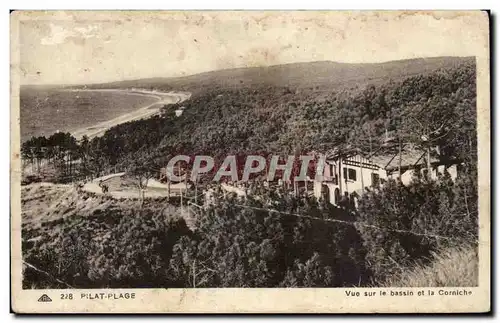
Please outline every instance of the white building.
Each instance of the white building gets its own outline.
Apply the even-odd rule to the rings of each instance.
[[[441,161],[434,157],[431,157],[429,163],[427,160],[427,152],[415,149],[410,149],[402,151],[401,156],[397,153],[392,156],[378,156],[367,159],[359,155],[343,158],[339,157],[327,159],[325,168],[323,181],[314,181],[314,195],[317,199],[321,198],[334,205],[339,205],[342,200],[352,201],[354,207],[356,206],[358,198],[368,189],[377,187],[384,183],[387,179],[396,179],[401,177],[401,181],[404,185],[408,185],[417,172],[424,174],[428,172],[428,165],[430,165],[430,178],[434,180],[448,172],[452,180],[455,180],[458,172],[459,162],[451,160],[447,162]]]
[[[342,198],[349,198],[353,196],[361,196],[366,188],[377,187],[385,181],[387,177],[385,169],[372,161],[359,155],[345,158],[338,157],[334,159],[327,159],[325,168],[323,181],[314,181],[314,197],[324,199],[332,204],[337,205],[341,202]]]

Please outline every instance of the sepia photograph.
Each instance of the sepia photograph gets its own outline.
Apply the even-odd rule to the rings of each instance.
[[[489,18],[487,12],[317,12],[313,11],[237,12],[140,12],[16,11],[12,13],[11,108],[12,271],[14,303],[27,312],[62,311],[83,302],[105,303],[111,311],[137,305],[146,312],[203,311],[199,305],[180,306],[188,292],[225,292],[221,304],[239,290],[289,299],[299,312],[363,312],[370,308],[399,313],[390,303],[428,302],[419,310],[443,308],[458,300],[469,302],[468,311],[489,310],[490,187],[489,128]],[[176,293],[179,304],[151,307],[143,293],[158,289],[163,293]],[[272,311],[255,299],[246,304],[243,296],[233,298],[241,303],[209,312]],[[343,306],[307,307],[316,292],[341,298]],[[276,312],[290,312],[293,308],[277,304]],[[341,310],[361,297],[363,303]]]

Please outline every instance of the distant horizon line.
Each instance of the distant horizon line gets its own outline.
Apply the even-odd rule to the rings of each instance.
[[[82,83],[25,83],[20,82],[20,86],[33,87],[65,87],[91,85],[100,85],[120,82],[135,81],[153,79],[176,79],[189,77],[199,75],[221,71],[244,69],[265,68],[269,68],[281,66],[300,64],[329,63],[332,63],[342,65],[368,65],[385,64],[394,62],[398,62],[427,59],[454,58],[472,58],[476,56],[452,56],[449,55],[445,56],[426,56],[411,58],[406,58],[376,62],[368,62],[364,63],[360,62],[356,63],[350,62],[344,62],[328,60],[306,61],[299,61],[291,63],[274,64],[272,65],[233,67],[211,70],[180,76],[152,76],[141,78],[129,78],[118,80],[98,82]]]

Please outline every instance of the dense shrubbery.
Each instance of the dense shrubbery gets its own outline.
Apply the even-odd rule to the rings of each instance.
[[[311,203],[290,198],[271,208],[276,212],[271,212],[262,208],[271,207],[260,201],[250,200],[245,201],[221,200],[202,215],[195,235],[189,238],[182,238],[174,248],[174,255],[171,261],[172,274],[177,278],[179,286],[215,287],[219,286],[228,287],[327,286],[333,287],[358,284],[366,278],[361,241],[354,227],[335,223],[322,221],[322,219],[332,217],[336,210],[319,208]],[[313,216],[319,220],[290,215],[290,213]]]
[[[436,252],[448,248],[477,245],[477,189],[473,175],[460,177],[454,184],[447,176],[436,182],[417,177],[408,187],[391,180],[379,190],[367,194],[360,200],[357,215],[311,199],[288,196],[261,197],[257,200],[232,197],[215,197],[215,203],[205,210],[196,209],[197,229],[192,233],[173,207],[165,212],[151,201],[142,208],[119,209],[115,207],[93,211],[92,216],[68,218],[47,224],[54,229],[38,233],[42,238],[34,243],[28,241],[34,232],[23,232],[25,260],[73,286],[88,287],[329,287],[377,285],[392,277],[402,275],[416,264],[423,267],[432,260]],[[65,287],[45,275],[27,268],[24,281],[24,287]]]
[[[460,176],[454,184],[447,175],[436,181],[431,181],[417,176],[408,186],[404,186],[396,181],[391,180],[379,190],[364,195],[359,204],[357,220],[364,224],[377,226],[375,228],[361,225],[357,226],[363,238],[363,243],[367,252],[366,261],[371,264],[370,268],[373,272],[373,280],[378,281],[383,281],[392,275],[401,273],[402,268],[407,268],[419,261],[424,261],[431,257],[432,252],[448,247],[454,247],[464,245],[476,245],[478,236],[477,187],[477,177],[474,173]],[[397,230],[413,232],[417,234],[397,232]],[[432,236],[441,236],[446,238],[438,238]]]
[[[24,260],[46,271],[53,276],[73,286],[89,288],[96,287],[159,287],[172,285],[167,274],[168,264],[173,246],[179,237],[189,233],[184,221],[174,215],[171,211],[166,213],[157,208],[150,209],[146,207],[142,209],[129,209],[109,208],[105,210],[95,210],[93,216],[78,216],[62,220],[58,223],[52,223],[54,231],[60,231],[55,236],[51,236],[52,230],[46,233],[40,232],[42,238],[34,245],[27,241],[31,233],[23,232],[23,248]],[[64,287],[48,276],[28,268],[26,268],[23,285],[28,288],[33,287],[42,288],[46,285]]]

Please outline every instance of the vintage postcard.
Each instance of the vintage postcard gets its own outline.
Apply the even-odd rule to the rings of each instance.
[[[490,110],[489,13],[482,11],[61,11],[14,11],[11,15],[11,257],[12,310],[17,313],[451,313],[490,311]]]

